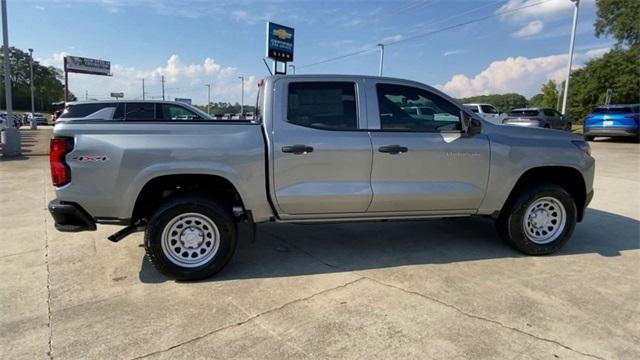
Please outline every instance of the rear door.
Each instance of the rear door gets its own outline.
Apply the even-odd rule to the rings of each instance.
[[[367,90],[367,98],[372,100],[373,107],[369,107],[369,119],[373,148],[373,162],[371,180],[374,196],[368,212],[475,213],[484,195],[489,172],[489,141],[483,133],[467,136],[461,133],[460,107],[428,89],[392,83],[378,83]],[[429,118],[412,116],[402,109],[410,105],[434,108],[434,115]]]
[[[273,116],[271,137],[272,177],[272,194],[275,198],[275,205],[281,217],[286,218],[290,215],[303,216],[315,214],[333,214],[365,212],[372,199],[370,180],[372,153],[371,141],[367,131],[361,129],[367,126],[364,111],[364,96],[361,90],[363,84],[358,81],[347,81],[342,78],[315,80],[314,79],[280,79],[275,82]]]

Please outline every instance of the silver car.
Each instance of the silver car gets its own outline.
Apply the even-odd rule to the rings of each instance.
[[[503,124],[530,127],[552,128],[571,131],[572,126],[568,118],[552,108],[519,108],[511,111],[502,121]]]

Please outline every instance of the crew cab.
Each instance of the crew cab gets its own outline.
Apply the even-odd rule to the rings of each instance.
[[[565,245],[593,195],[594,160],[584,138],[563,131],[495,125],[466,110],[462,104],[434,88],[414,81],[380,77],[333,75],[275,75],[259,82],[255,120],[221,121],[213,119],[154,118],[78,119],[61,117],[55,125],[50,158],[52,177],[57,197],[48,205],[58,231],[96,230],[96,224],[118,224],[126,227],[108,238],[116,242],[135,231],[145,231],[144,244],[149,258],[157,269],[170,277],[187,280],[208,277],[221,270],[233,255],[237,241],[237,224],[243,220],[250,225],[250,236],[255,236],[255,224],[265,222],[315,223],[484,216],[495,219],[499,235],[524,254],[539,255],[552,253]],[[413,109],[430,109],[427,116]]]

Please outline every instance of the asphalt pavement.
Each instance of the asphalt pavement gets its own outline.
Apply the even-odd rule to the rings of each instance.
[[[317,225],[259,225],[255,244],[242,237],[234,259],[216,278],[194,283],[173,282],[158,274],[145,259],[141,233],[114,244],[105,239],[119,227],[99,226],[98,231],[71,234],[56,232],[45,206],[53,197],[46,152],[50,129],[43,128],[34,132],[23,131],[23,144],[31,145],[22,158],[0,162],[0,359],[176,358],[259,359],[338,358],[516,358],[520,359],[599,358],[640,359],[640,144],[605,141],[592,143],[596,165],[595,196],[583,222],[578,225],[572,239],[557,255],[528,258],[511,249],[499,239],[491,221],[484,219]]]

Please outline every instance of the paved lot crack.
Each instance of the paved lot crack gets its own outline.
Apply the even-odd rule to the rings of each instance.
[[[430,301],[435,302],[451,309],[467,317],[492,323],[501,327],[533,338],[537,340],[554,344],[568,350],[584,356],[603,360],[603,358],[589,353],[582,352],[560,342],[555,340],[542,337],[536,335],[508,325],[496,320],[482,316],[469,313],[461,309],[456,306],[431,296],[426,295],[415,291],[405,289],[401,287],[387,283],[360,273],[356,271],[350,271],[342,269],[338,266],[325,261],[305,250],[270,232],[264,232],[285,243],[289,246],[303,253],[317,261],[333,269],[346,271],[360,276],[360,279],[367,279],[380,285],[396,289],[409,294],[421,297]]]
[[[347,287],[364,279],[364,277],[359,278],[337,286],[320,291],[308,296],[291,301],[277,307],[265,311],[249,317],[242,321],[224,326],[182,342],[171,346],[165,349],[151,352],[131,359],[133,360],[142,359],[178,348],[184,345],[199,341],[207,337],[231,328],[241,326],[254,320],[262,316],[279,311],[291,305],[298,303],[307,301],[315,297],[340,289]]]
[[[48,335],[48,350],[47,354],[50,359],[53,359],[53,355],[52,328],[52,322],[51,299],[51,277],[49,261],[49,243],[48,224],[48,219],[45,213],[44,219],[45,251],[45,259],[47,282],[47,307],[48,323],[47,323],[49,332]],[[43,200],[46,209],[46,191],[43,184]]]
[[[35,252],[42,251],[42,249],[32,249],[34,250],[29,250],[11,254],[4,255],[0,256],[0,260],[3,259],[12,257],[17,256],[23,255]]]
[[[497,320],[466,312],[456,306],[443,301],[431,296],[426,295],[415,291],[405,289],[401,287],[394,285],[354,272],[366,279],[374,282],[380,285],[399,290],[406,293],[421,297],[449,308],[467,317],[491,323],[501,327],[533,338],[537,340],[554,344],[568,350],[584,356],[602,360],[604,360],[604,358],[577,350],[556,340],[542,337],[505,324]]]

